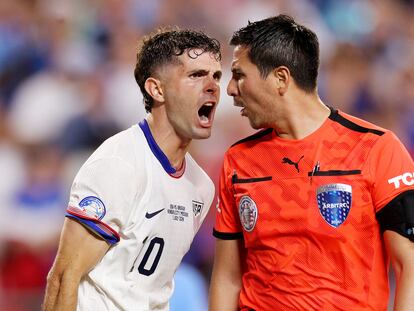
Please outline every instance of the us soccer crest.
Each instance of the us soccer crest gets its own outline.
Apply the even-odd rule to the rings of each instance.
[[[195,216],[199,215],[201,213],[204,203],[202,202],[194,201],[193,199],[192,204],[194,215]]]
[[[317,202],[319,210],[321,215],[328,224],[336,228],[340,226],[346,219],[349,213],[352,203],[352,186],[345,184],[341,184],[329,184],[321,186],[317,189]]]
[[[248,196],[244,196],[240,199],[239,206],[239,215],[241,223],[243,227],[247,232],[251,232],[254,228],[256,224],[257,220],[258,212],[257,207],[254,201]]]

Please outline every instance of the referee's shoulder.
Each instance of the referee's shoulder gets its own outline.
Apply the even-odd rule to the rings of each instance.
[[[332,110],[331,114],[329,117],[332,121],[336,122],[352,131],[363,133],[370,133],[375,135],[382,136],[386,133],[391,132],[390,130],[386,129],[368,121],[355,116],[351,115],[339,110]]]
[[[266,139],[271,137],[271,133],[273,132],[273,128],[266,128],[268,129],[263,129],[236,142],[230,146],[229,151],[232,151],[241,148],[250,147],[255,144]]]

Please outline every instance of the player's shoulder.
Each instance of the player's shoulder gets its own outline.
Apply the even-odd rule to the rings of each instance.
[[[261,142],[270,140],[272,137],[273,128],[268,128],[267,129],[263,129],[238,141],[231,145],[229,149],[228,150],[229,153],[248,148],[250,148],[255,145]]]
[[[128,146],[128,144],[131,148],[131,141],[139,141],[138,136],[139,138],[139,133],[140,133],[138,125],[135,124],[127,129],[124,130],[110,137],[105,141],[103,143],[101,147],[110,149],[113,148],[117,148],[121,146]]]
[[[122,187],[126,188],[126,185],[139,185],[146,177],[146,172],[145,167],[140,160],[136,157],[138,145],[136,146],[137,135],[135,125],[129,128],[116,134],[109,138],[100,145],[81,166],[75,178],[75,182],[80,182],[91,181],[91,183],[102,182],[106,180],[117,181],[116,183],[111,183],[118,189]]]
[[[197,161],[193,158],[189,152],[188,151],[185,157],[185,161],[187,178],[193,179],[198,185],[198,183],[202,184],[206,184],[210,187],[214,188],[214,184],[212,180],[205,170],[199,165]]]
[[[140,142],[139,131],[138,126],[134,125],[129,128],[118,133],[110,137],[103,142],[93,153],[87,161],[88,163],[102,159],[116,159],[124,161],[132,165],[132,164],[136,162],[136,154],[135,150]]]
[[[331,108],[331,113],[329,119],[337,123],[351,131],[362,133],[366,133],[373,134],[378,136],[382,136],[387,133],[391,133],[391,131],[368,121],[346,113],[342,111],[334,109],[335,108]]]

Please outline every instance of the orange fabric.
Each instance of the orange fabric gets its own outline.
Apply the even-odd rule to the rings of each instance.
[[[316,132],[299,141],[280,139],[272,130],[263,130],[256,138],[240,142],[229,149],[225,156],[220,182],[219,201],[215,227],[216,236],[242,233],[247,255],[239,306],[262,310],[386,310],[388,301],[388,262],[379,227],[374,214],[393,198],[404,191],[414,189],[414,179],[407,175],[404,181],[400,180],[399,188],[390,179],[408,172],[414,174],[414,163],[406,150],[393,133],[340,112],[339,115],[364,128],[373,129],[375,133],[357,131],[346,126],[330,117]],[[327,193],[326,185],[348,190],[340,192],[342,205],[330,205],[323,201],[338,192]],[[334,207],[346,206],[350,200],[348,215],[344,207],[330,220],[327,215]],[[239,213],[241,208],[246,214],[243,227]],[[319,161],[319,172],[310,175]],[[323,197],[318,198],[318,190]]]

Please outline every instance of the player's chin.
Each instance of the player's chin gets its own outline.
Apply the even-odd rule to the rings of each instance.
[[[263,125],[258,122],[257,121],[252,119],[253,118],[248,118],[250,125],[253,129],[259,129],[263,128]]]
[[[198,127],[198,128],[194,130],[193,135],[193,139],[206,139],[210,137],[211,135],[211,130],[212,130],[211,126],[209,127]]]

